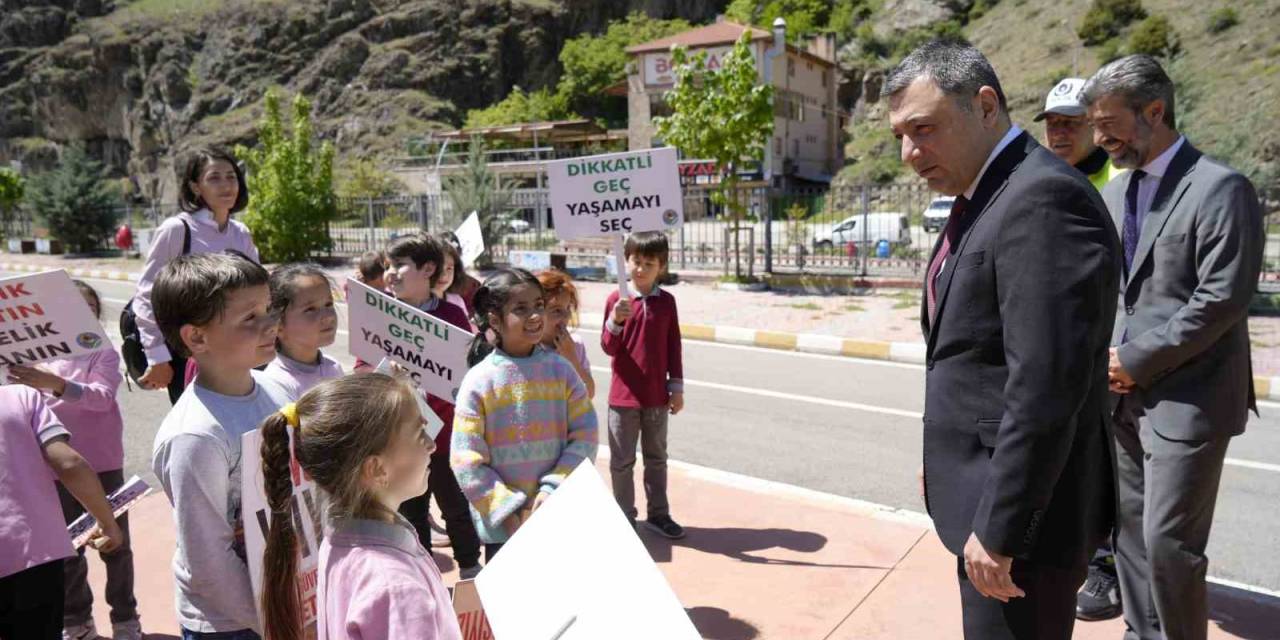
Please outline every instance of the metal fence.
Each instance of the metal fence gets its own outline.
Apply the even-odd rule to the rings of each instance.
[[[948,211],[945,202],[926,215],[936,196],[919,184],[780,191],[758,186],[741,187],[737,195],[745,215],[735,224],[709,187],[695,186],[684,188],[685,224],[669,233],[671,268],[733,273],[736,262],[744,274],[760,275],[765,272],[919,277]],[[393,237],[419,230],[434,232],[456,229],[469,211],[457,211],[447,194],[338,200],[338,214],[328,227],[333,246],[319,255],[354,257],[368,250],[384,248]],[[509,222],[490,250],[495,262],[505,262],[512,250],[541,250],[564,254],[569,267],[604,267],[613,245],[608,238],[561,241],[555,236],[545,190],[526,189],[513,191],[502,214]],[[1266,230],[1261,286],[1280,292],[1280,186],[1261,190]],[[119,219],[135,228],[135,237],[177,211],[176,205],[122,206],[115,210]],[[42,226],[23,211],[5,221],[6,238],[41,236]],[[106,238],[101,248],[112,249],[111,240]]]

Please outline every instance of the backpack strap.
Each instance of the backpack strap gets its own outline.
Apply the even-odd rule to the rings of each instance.
[[[180,220],[184,228],[184,237],[182,251],[181,255],[186,255],[190,253],[191,245],[191,231],[190,227],[185,220]]]

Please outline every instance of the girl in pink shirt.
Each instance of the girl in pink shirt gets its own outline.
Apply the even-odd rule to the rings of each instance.
[[[18,385],[0,385],[0,530],[0,628],[0,639],[57,640],[63,636],[63,559],[75,555],[59,509],[53,480],[59,480],[102,524],[89,544],[105,552],[118,548],[123,538],[99,481],[88,464],[68,443],[69,434],[36,390]]]
[[[89,354],[45,362],[33,368],[18,366],[11,368],[11,380],[41,391],[51,411],[70,434],[75,448],[97,475],[106,493],[112,493],[124,484],[123,420],[115,395],[122,381],[119,356],[113,348]],[[142,638],[133,586],[134,578],[133,558],[128,535],[128,516],[123,514],[118,521],[124,537],[122,546],[112,553],[100,555],[106,569],[106,599],[111,608],[113,635],[117,640],[133,640]],[[67,638],[97,638],[92,615],[93,594],[88,583],[88,565],[82,548],[64,562],[65,600],[63,619]],[[60,482],[57,489],[63,517],[68,525],[84,513],[84,508]],[[76,279],[75,284],[96,317],[100,315],[101,307],[96,290]]]
[[[301,640],[302,622],[297,586],[298,536],[291,513],[292,486],[291,467],[294,461],[325,493],[329,523],[320,550],[317,596],[317,640],[368,639],[462,640],[447,591],[430,553],[419,544],[415,529],[397,511],[400,503],[425,492],[429,457],[434,448],[410,386],[379,373],[357,373],[322,383],[262,423],[262,459],[266,493],[272,516],[265,551],[262,602],[265,636],[274,640]]]
[[[321,349],[334,343],[338,321],[334,305],[334,291],[332,282],[318,265],[311,263],[294,263],[278,267],[272,271],[270,279],[271,304],[269,311],[280,316],[280,327],[276,343],[278,356],[266,367],[265,374],[285,388],[292,400],[296,401],[309,389],[324,380],[343,376],[342,366],[335,360],[323,354]]]

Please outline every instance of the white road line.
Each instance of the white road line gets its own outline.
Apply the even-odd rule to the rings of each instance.
[[[684,385],[694,387],[701,387],[746,394],[756,396],[762,396],[820,405],[916,419],[922,418],[922,414],[918,412],[830,399],[804,395],[786,393],[772,390],[685,379]],[[610,367],[593,366],[592,370],[597,372],[606,373],[611,373]]]
[[[1265,463],[1229,457],[1225,459],[1225,464],[1232,466],[1272,472],[1280,473],[1280,464]]]

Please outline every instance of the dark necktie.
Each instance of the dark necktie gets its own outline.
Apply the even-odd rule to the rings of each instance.
[[[1141,231],[1141,221],[1138,210],[1138,197],[1141,181],[1147,175],[1141,170],[1135,170],[1132,175],[1125,195],[1125,214],[1122,237],[1126,274],[1132,270],[1132,265]]]
[[[960,220],[969,201],[963,196],[957,196],[954,202],[946,224],[943,231],[943,240],[929,266],[926,290],[928,312],[931,326],[934,322],[937,301],[936,282],[952,246],[958,239],[960,224]]]

